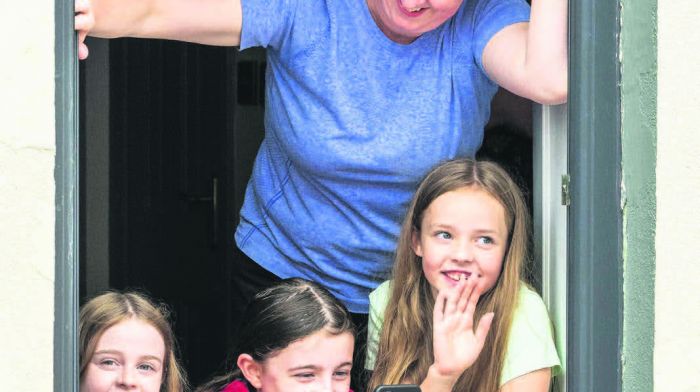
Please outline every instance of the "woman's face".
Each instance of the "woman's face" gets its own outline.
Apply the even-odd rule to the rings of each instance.
[[[374,19],[378,26],[388,38],[399,43],[408,44],[424,33],[433,30],[442,24],[456,13],[463,0],[367,0],[367,4]]]
[[[350,373],[352,366],[354,339],[351,333],[345,333],[334,335],[325,330],[321,330],[316,333],[294,342],[285,348],[256,366],[256,375],[252,377],[245,376],[256,389],[268,392],[348,392],[350,387]]]
[[[159,392],[162,383],[165,351],[164,341],[157,329],[150,324],[135,318],[131,318],[116,324],[105,331],[99,339],[94,353],[86,369],[80,384],[80,392],[136,391],[145,392]]]

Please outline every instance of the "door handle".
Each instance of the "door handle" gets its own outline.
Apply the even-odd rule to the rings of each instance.
[[[218,218],[218,179],[215,175],[213,178],[212,176],[211,194],[198,196],[192,195],[186,195],[185,200],[190,203],[210,203],[211,207],[212,221],[212,247],[216,246],[218,242],[218,233],[219,229]]]

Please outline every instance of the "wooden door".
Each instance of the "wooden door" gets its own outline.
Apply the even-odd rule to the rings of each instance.
[[[232,337],[226,333],[234,315],[229,313],[231,264],[234,251],[233,235],[252,160],[263,131],[261,116],[242,120],[249,126],[241,126],[236,111],[238,96],[258,93],[259,86],[246,87],[251,81],[237,87],[237,49],[205,46],[165,41],[124,39],[112,41],[110,52],[110,285],[118,289],[131,288],[142,289],[170,305],[182,357],[191,381],[196,384],[221,367],[230,347]]]

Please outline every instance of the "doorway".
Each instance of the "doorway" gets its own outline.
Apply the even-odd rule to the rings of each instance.
[[[620,1],[601,3],[588,0],[570,1],[570,71],[569,126],[571,133],[569,144],[571,179],[570,230],[567,237],[571,253],[566,264],[571,270],[566,283],[568,309],[566,313],[567,320],[569,356],[566,360],[569,375],[567,383],[569,390],[620,390],[621,293],[620,286],[622,272],[609,259],[618,260],[620,255],[619,182],[616,177],[619,172],[619,69],[618,43]],[[105,274],[91,275],[97,279],[84,279],[91,274],[85,267],[84,254],[94,241],[85,240],[85,235],[100,233],[82,229],[79,236],[76,227],[84,225],[86,210],[77,207],[78,180],[83,187],[87,157],[79,153],[77,135],[78,123],[84,124],[90,118],[78,120],[75,105],[85,106],[85,98],[78,100],[75,34],[72,29],[73,7],[56,6],[56,133],[57,137],[56,224],[56,263],[54,343],[54,391],[77,390],[77,337],[78,287],[81,294],[97,288],[105,281]],[[107,240],[92,248],[93,256],[111,248]],[[78,254],[83,256],[80,261],[81,275],[78,279]],[[96,54],[93,43],[91,47],[91,58]],[[105,258],[96,258],[95,262],[105,262]]]

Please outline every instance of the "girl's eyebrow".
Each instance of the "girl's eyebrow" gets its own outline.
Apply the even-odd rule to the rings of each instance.
[[[435,223],[429,225],[429,229],[435,230],[436,229],[454,229],[455,227],[454,225],[446,223]],[[476,233],[489,233],[498,234],[500,230],[496,229],[489,229],[491,228],[478,229],[478,228],[473,230]]]
[[[145,355],[140,357],[140,360],[148,359],[158,361],[156,362],[162,363],[162,359],[160,357],[153,355]]]
[[[289,369],[289,371],[308,370],[317,370],[321,368],[321,367],[314,365],[304,365],[295,367]],[[341,364],[335,367],[336,368],[344,367],[345,366],[352,365],[352,361],[348,361]]]
[[[452,229],[454,226],[450,224],[437,222],[439,223],[433,223],[429,225],[429,228],[432,229]]]
[[[319,369],[319,367],[315,365],[301,365],[303,366],[299,366],[288,369],[288,371],[309,370],[315,370]]]
[[[93,355],[104,354],[109,354],[116,355],[114,354],[121,355],[122,353],[123,352],[116,350],[110,349],[107,349],[103,350],[95,351]]]
[[[454,234],[460,231],[455,228],[455,227],[449,224],[436,223],[428,226],[426,232],[433,233],[440,231],[446,231]],[[498,237],[501,237],[505,235],[503,232],[497,229],[474,229],[470,235],[482,236],[486,235]]]
[[[120,356],[124,354],[120,351],[111,349],[107,349],[105,350],[101,350],[97,351],[92,355],[102,355],[107,354],[116,355]],[[140,360],[149,359],[157,361],[162,364],[162,359],[159,357],[155,355],[151,355],[147,354],[140,357],[139,358]]]
[[[496,229],[478,229],[474,231],[479,234],[500,234],[500,231]]]

